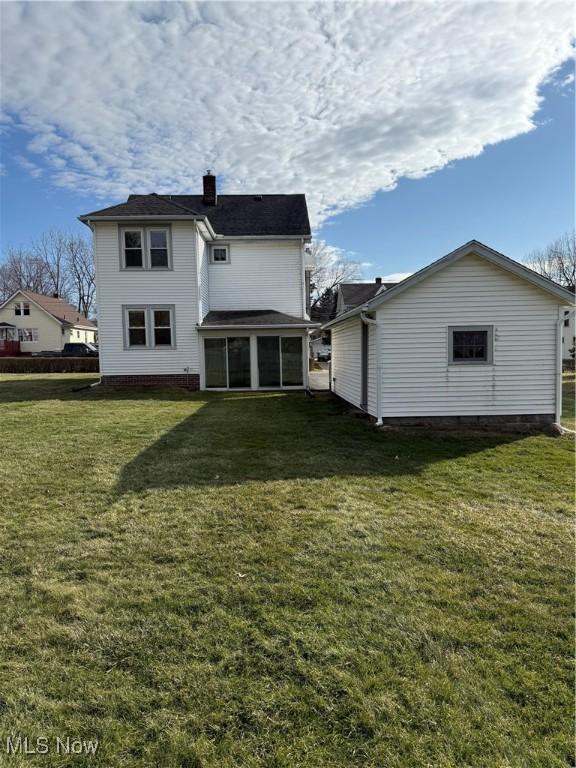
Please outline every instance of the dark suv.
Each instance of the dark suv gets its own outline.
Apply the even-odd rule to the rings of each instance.
[[[63,348],[62,352],[62,356],[79,357],[83,357],[87,356],[92,357],[98,357],[98,352],[97,348],[90,344],[86,343],[66,343]]]

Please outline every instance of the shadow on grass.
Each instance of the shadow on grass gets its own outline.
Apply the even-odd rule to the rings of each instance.
[[[190,391],[175,387],[118,387],[104,386],[90,387],[91,384],[99,382],[98,374],[55,374],[51,377],[22,375],[21,379],[10,373],[12,378],[0,381],[0,404],[14,402],[29,402],[47,400],[72,401],[81,401],[89,398],[99,400],[143,400],[176,401],[191,399]]]
[[[335,476],[382,476],[417,475],[430,464],[471,454],[519,440],[521,436],[500,434],[432,433],[415,430],[380,433],[373,430],[368,420],[351,417],[345,404],[329,395],[310,399],[300,394],[217,395],[204,393],[204,405],[124,466],[116,490],[121,493],[179,486],[213,486],[235,484],[251,481],[269,481],[295,479],[319,479]]]

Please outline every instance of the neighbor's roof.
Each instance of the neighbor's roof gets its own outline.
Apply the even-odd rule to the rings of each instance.
[[[339,284],[343,300],[345,306],[352,308],[368,301],[378,294],[381,290],[385,290],[395,285],[397,283],[373,283],[343,283]]]
[[[57,320],[65,325],[74,326],[80,326],[88,328],[96,328],[95,324],[87,318],[73,306],[63,299],[45,295],[26,290],[21,290],[17,292],[22,294],[38,305]]]
[[[215,328],[232,326],[253,327],[271,326],[286,327],[292,326],[297,327],[314,327],[320,324],[270,309],[253,310],[209,311],[199,328]]]
[[[273,235],[310,237],[310,226],[305,198],[304,194],[238,195],[218,195],[216,205],[203,205],[203,195],[149,195],[129,195],[127,202],[82,215],[79,220],[86,222],[90,220],[139,217],[202,218],[206,217],[217,234],[227,236],[269,236]]]
[[[404,291],[465,256],[470,255],[475,255],[485,259],[506,270],[562,300],[567,305],[574,305],[574,293],[551,280],[476,240],[472,240],[458,248],[388,289],[379,293],[367,302],[341,314],[321,327],[326,328],[365,311],[372,311],[382,304],[398,296]]]

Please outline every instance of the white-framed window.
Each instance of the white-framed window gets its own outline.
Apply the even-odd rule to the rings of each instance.
[[[165,269],[169,268],[168,230],[157,228],[151,228],[147,230],[148,236],[148,248],[150,264],[150,269]]]
[[[464,365],[493,364],[493,340],[494,330],[492,325],[469,325],[467,326],[448,326],[448,361],[450,365]]]
[[[18,328],[18,338],[20,342],[33,342],[38,341],[38,328]]]
[[[144,305],[140,306],[124,306],[124,336],[126,348],[170,348],[175,347],[174,306],[159,306]]]
[[[120,229],[120,241],[122,257],[121,264],[123,269],[159,270],[171,268],[170,229],[164,226],[151,226],[149,227],[128,227]]]
[[[128,269],[137,268],[144,268],[143,230],[139,229],[124,229],[121,234],[121,238],[123,253],[123,266]]]
[[[211,259],[212,263],[229,263],[230,259],[229,256],[229,245],[213,245],[211,249]]]
[[[30,316],[30,304],[27,302],[16,302],[14,306],[14,311],[16,316]]]

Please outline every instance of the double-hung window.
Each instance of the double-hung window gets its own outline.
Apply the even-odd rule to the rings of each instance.
[[[170,242],[170,230],[166,227],[147,227],[125,228],[121,230],[120,239],[122,254],[122,268],[127,269],[140,269],[144,270],[169,269],[171,265]]]
[[[174,315],[174,306],[153,306],[146,305],[124,307],[125,344],[126,348],[170,348],[175,346]]]
[[[450,326],[448,330],[449,364],[456,365],[493,364],[493,326]]]
[[[38,328],[19,328],[18,331],[18,338],[20,342],[34,342],[38,341]]]

